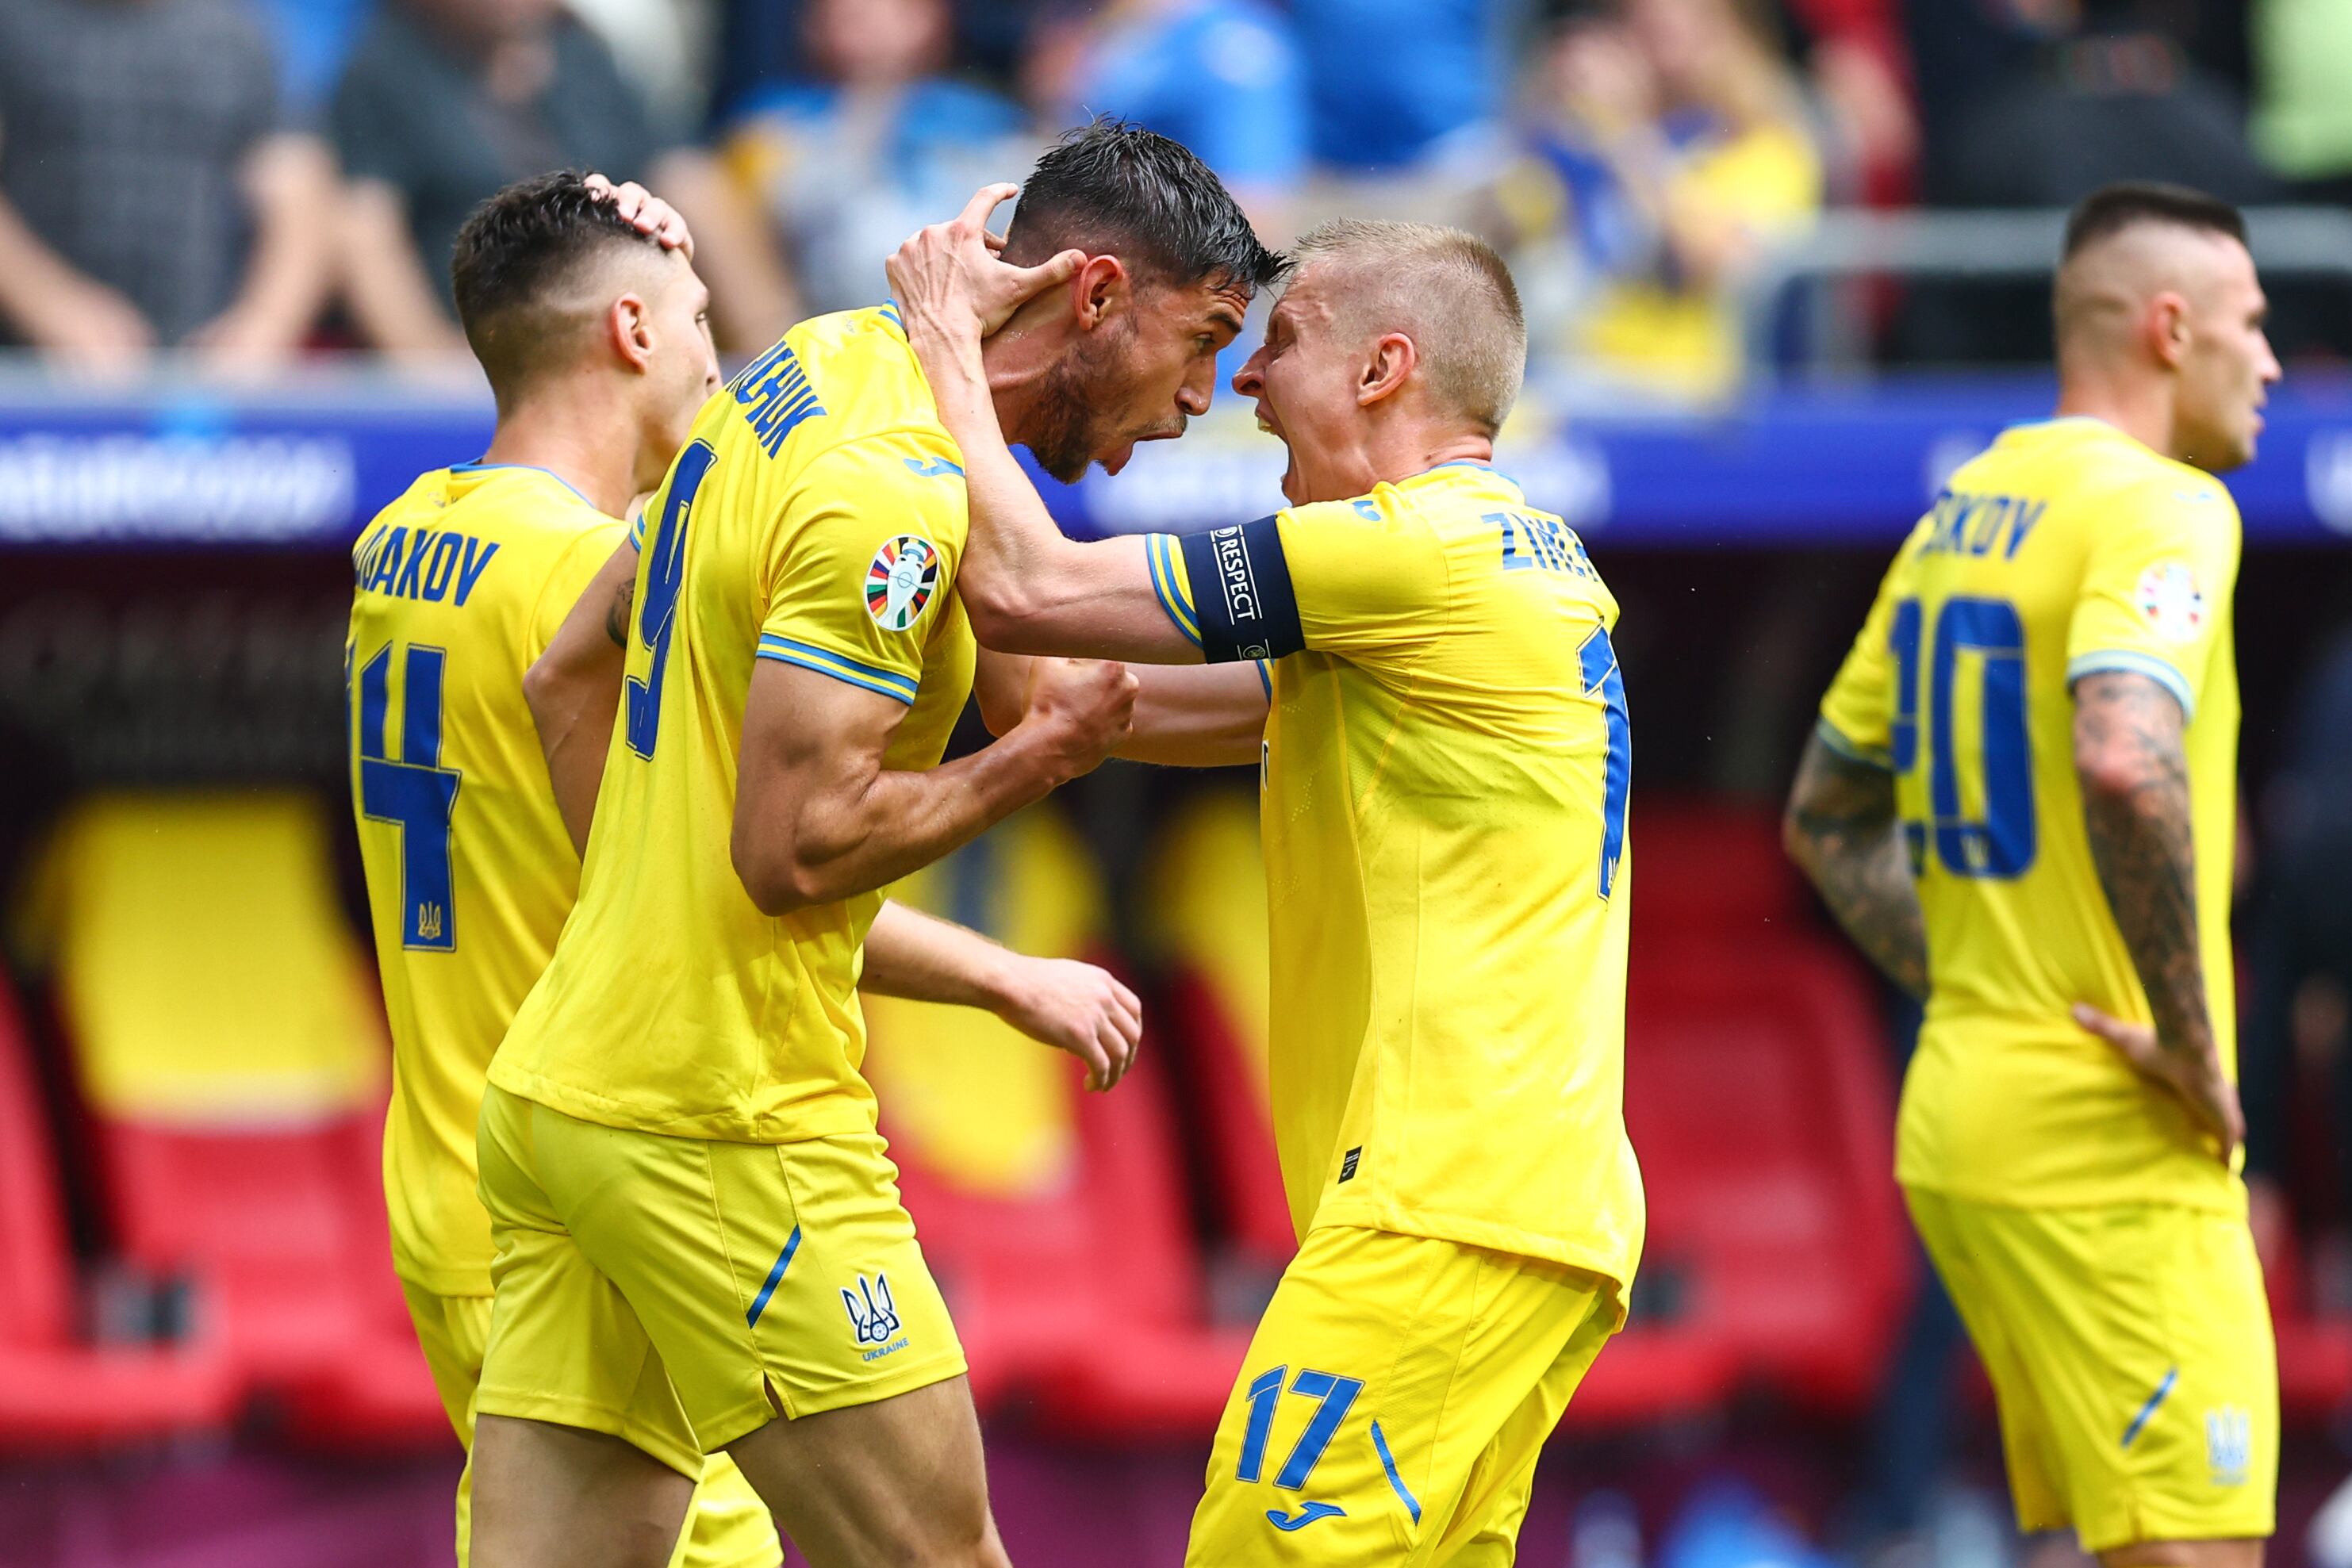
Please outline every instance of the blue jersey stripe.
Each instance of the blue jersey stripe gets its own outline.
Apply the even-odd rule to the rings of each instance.
[[[824,650],[774,637],[762,637],[755,656],[805,668],[883,695],[912,706],[918,691],[915,681],[891,672],[882,671]]]
[[[2186,679],[2175,666],[2158,656],[2132,650],[2102,650],[2081,654],[2070,661],[2065,676],[2069,687],[2088,674],[2102,673],[2129,673],[2140,674],[2156,681],[2171,694],[2181,706],[2185,721],[2195,718],[2195,699]]]
[[[916,694],[919,683],[916,677],[869,664],[835,650],[772,633],[761,633],[758,650],[762,653],[796,653],[840,665],[849,673],[898,688],[910,699]]]
[[[1816,734],[1826,748],[1848,760],[1885,770],[1894,770],[1892,754],[1887,750],[1865,746],[1849,739],[1824,717],[1817,721]]]
[[[1179,629],[1197,648],[1201,643],[1197,616],[1191,602],[1186,598],[1173,565],[1173,536],[1163,534],[1151,534],[1145,537],[1147,559],[1153,589],[1163,610]]]

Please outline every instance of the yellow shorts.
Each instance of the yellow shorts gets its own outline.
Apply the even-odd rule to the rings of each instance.
[[[695,1493],[685,1530],[671,1557],[671,1568],[777,1568],[783,1552],[769,1511],[731,1461],[721,1454],[709,1458]],[[476,1396],[492,1312],[489,1296],[440,1296],[404,1281],[402,1287],[417,1336],[449,1420],[469,1452],[472,1446]],[[461,1568],[468,1563],[470,1538],[470,1460],[460,1477],[457,1499],[457,1561]]]
[[[967,1366],[942,1296],[926,1266],[879,1135],[869,1132],[775,1145],[676,1138],[583,1122],[490,1087],[478,1124],[481,1192],[492,1220],[496,1298],[477,1406],[481,1412],[560,1423],[618,1436],[683,1473],[699,1476],[704,1458],[782,1414],[789,1417],[877,1401],[960,1375]]]
[[[1333,1226],[1311,1231],[1284,1276],[1257,1331],[1220,1424],[1185,1562],[1192,1568],[1320,1563],[1502,1568],[1511,1563],[1539,1452],[1617,1321],[1614,1287],[1583,1272],[1457,1243]]]
[[[2273,1532],[2279,1431],[2278,1382],[2271,1318],[2249,1228],[2243,1219],[2163,1205],[2036,1210],[1977,1203],[1909,1187],[1905,1195],[1921,1236],[1964,1321],[1994,1387],[2018,1524],[2031,1531],[2072,1526],[2086,1552],[2147,1542],[2262,1538]]]

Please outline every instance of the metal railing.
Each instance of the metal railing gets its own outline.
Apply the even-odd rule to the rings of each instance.
[[[1804,323],[1810,349],[1806,362],[1824,371],[1853,372],[1866,369],[1867,311],[1862,287],[1872,279],[1992,281],[2047,279],[2060,254],[2067,212],[2054,209],[1900,210],[1834,210],[1822,214],[1809,234],[1772,256],[1746,280],[1739,298],[1748,366],[1759,372],[1772,363],[1784,302],[1794,289],[1811,290]],[[2352,212],[2330,207],[2278,206],[2247,210],[2250,247],[2263,276],[2332,278],[2352,294]]]

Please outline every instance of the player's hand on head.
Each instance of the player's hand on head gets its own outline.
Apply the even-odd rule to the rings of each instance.
[[[615,184],[600,172],[589,172],[582,183],[602,198],[613,202],[617,215],[642,233],[656,238],[667,248],[678,250],[691,262],[695,252],[692,235],[681,214],[635,181]]]
[[[2221,1158],[2228,1165],[2244,1138],[2244,1122],[2237,1090],[2222,1071],[2217,1052],[2209,1046],[2201,1051],[2168,1046],[2152,1027],[2119,1019],[2086,1004],[2076,1004],[2073,1010],[2075,1022],[2116,1049],[2136,1070],[2174,1092],[2220,1145]]]
[[[982,188],[953,221],[928,225],[904,242],[885,266],[888,282],[905,320],[919,319],[947,332],[985,336],[1000,329],[1022,305],[1043,291],[1068,281],[1087,258],[1083,250],[1066,250],[1033,267],[1015,267],[998,258],[1004,241],[988,230],[987,218],[1000,204],[1017,193],[1017,185],[998,183]]]
[[[1112,1088],[1131,1066],[1140,1043],[1141,1005],[1135,994],[1108,971],[1080,961],[1022,956],[1005,1003],[997,1010],[1003,1019],[1034,1040],[1074,1055],[1087,1065],[1087,1088],[1102,1092]]]
[[[1042,744],[1041,758],[1058,782],[1090,772],[1125,739],[1130,730],[1140,682],[1122,663],[1040,657],[1033,662],[1026,713],[1016,731],[1031,730]]]

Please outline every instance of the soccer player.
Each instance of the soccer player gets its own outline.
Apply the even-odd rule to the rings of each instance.
[[[937,859],[1100,760],[1128,728],[1134,679],[1116,664],[1051,663],[1034,668],[1025,715],[994,745],[940,765],[972,678],[975,646],[955,585],[967,534],[964,476],[892,307],[822,317],[796,327],[708,404],[652,502],[627,620],[624,702],[601,777],[574,913],[492,1062],[480,1122],[481,1188],[498,1244],[497,1296],[479,1392],[473,1525],[476,1568],[648,1560],[625,1539],[630,1509],[681,1512],[706,1451],[727,1451],[813,1564],[1001,1564],[961,1348],[900,1201],[860,1065],[859,953],[885,883]],[[1106,123],[1074,134],[1039,162],[1012,237],[1045,259],[1025,277],[1061,281],[1062,311],[1000,341],[989,365],[1008,424],[1057,469],[1122,463],[1136,441],[1172,433],[1207,406],[1216,354],[1236,333],[1253,289],[1279,267],[1206,167],[1165,137]],[[1139,1027],[1130,1015],[1114,1024],[1122,1058]]]
[[[974,519],[961,580],[978,635],[992,647],[1208,667],[1152,669],[1143,678],[1130,753],[1181,764],[1259,762],[1272,948],[1271,1092],[1281,1169],[1300,1244],[1260,1324],[1219,1427],[1187,1561],[1200,1568],[1287,1563],[1470,1564],[1510,1562],[1540,1448],[1622,1312],[1644,1228],[1642,1185],[1622,1118],[1630,732],[1611,632],[1618,609],[1573,532],[1491,465],[1492,442],[1520,386],[1527,341],[1515,285],[1500,258],[1470,235],[1425,225],[1339,222],[1309,234],[1261,346],[1233,382],[1289,450],[1280,512],[1213,533],[1071,543],[1054,528],[993,423],[982,328],[1009,311],[1008,334],[1066,308],[1055,293],[1014,308],[1024,280],[980,245],[999,186],[902,248],[890,268],[911,339],[967,466]]]
[[[457,246],[456,286],[464,321],[498,397],[499,426],[484,460],[425,474],[362,534],[352,623],[353,802],[394,1047],[394,1094],[385,1136],[385,1183],[396,1269],[437,1387],[460,1437],[467,1439],[491,1305],[489,1220],[476,1192],[475,1127],[489,1056],[547,959],[573,899],[579,871],[524,705],[524,671],[626,529],[618,516],[658,478],[718,376],[687,232],[672,212],[637,188],[562,173],[511,186],[474,214]],[[1086,966],[1018,957],[962,929],[890,904],[868,941],[867,982],[879,989],[936,1000],[986,999],[1019,1028],[1093,1054],[1114,1012],[1133,1009],[1110,977]],[[768,1511],[725,1458],[714,1459],[678,1551],[689,1563],[770,1568],[782,1554]],[[470,1479],[460,1479],[457,1543],[466,1557]]]
[[[2072,214],[2054,289],[2060,388],[2057,418],[2012,428],[1955,474],[1900,550],[1823,706],[1787,808],[1788,844],[1851,936],[1897,985],[1926,1001],[1926,1020],[1902,1095],[1896,1170],[1916,1225],[1992,1379],[2020,1527],[2073,1530],[2106,1563],[2254,1568],[2273,1523],[2278,1426],[2274,1343],[2241,1182],[2230,907],[2238,710],[2231,606],[2242,538],[2233,501],[2213,476],[2252,458],[2267,385],[2281,373],[2263,333],[2264,299],[2233,208],[2176,186],[2117,185],[2094,193]]]

